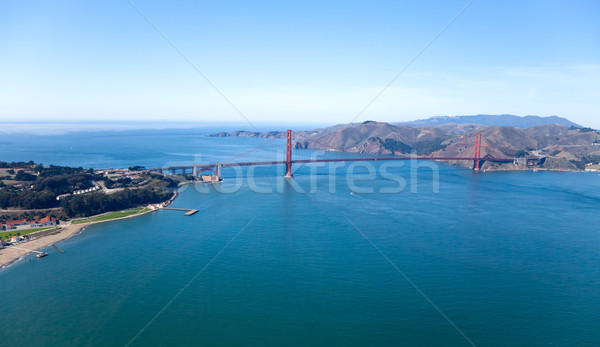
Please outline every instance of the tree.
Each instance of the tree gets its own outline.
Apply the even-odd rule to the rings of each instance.
[[[150,188],[131,189],[126,189],[109,195],[101,192],[72,196],[61,200],[61,205],[65,214],[69,217],[80,217],[93,215],[111,211],[115,211],[146,204],[162,202],[168,199],[172,193],[168,191]]]
[[[20,181],[35,181],[36,178],[37,177],[23,170],[21,170],[17,172],[15,176],[15,180]]]

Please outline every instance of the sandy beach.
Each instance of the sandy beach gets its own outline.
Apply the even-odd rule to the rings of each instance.
[[[55,232],[37,238],[33,240],[16,245],[17,248],[10,246],[0,249],[0,268],[6,267],[15,262],[25,255],[58,242],[69,238],[79,233],[89,225],[136,217],[153,211],[152,210],[145,212],[130,216],[101,221],[77,224],[72,224],[61,227]],[[36,237],[36,234],[30,234],[31,237]]]
[[[23,256],[36,250],[49,246],[54,243],[67,239],[80,232],[86,227],[93,223],[81,223],[83,224],[68,225],[59,229],[57,233],[37,238],[37,239],[22,243],[16,246],[19,248],[15,248],[8,246],[0,250],[0,268],[7,266],[18,260]]]

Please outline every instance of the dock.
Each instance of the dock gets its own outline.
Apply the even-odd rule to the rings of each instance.
[[[182,211],[186,211],[184,214],[184,216],[190,216],[198,212],[200,210],[194,209],[176,208],[168,208],[166,207],[161,209],[166,210],[171,210]]]

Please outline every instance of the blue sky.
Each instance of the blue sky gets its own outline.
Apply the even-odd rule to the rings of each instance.
[[[164,2],[131,0],[208,79],[252,122],[276,122],[349,123],[450,21],[469,1],[328,1],[274,2],[190,1]],[[0,3],[0,121],[79,121],[102,120],[155,121],[244,121],[243,117],[173,49],[127,1],[4,1]],[[557,115],[600,129],[600,1],[491,1],[475,0],[356,120],[404,121],[433,116],[476,114]]]

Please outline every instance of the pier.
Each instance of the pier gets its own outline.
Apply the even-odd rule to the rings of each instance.
[[[176,208],[161,208],[164,210],[171,210],[182,211],[186,211],[184,214],[184,216],[190,216],[198,212],[200,210],[194,209]]]

